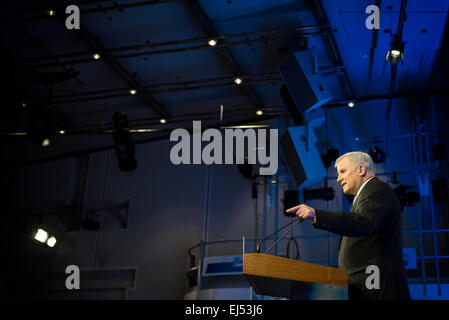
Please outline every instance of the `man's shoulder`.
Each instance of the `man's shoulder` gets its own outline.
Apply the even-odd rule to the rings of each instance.
[[[380,198],[386,197],[389,198],[396,196],[394,191],[389,184],[383,181],[376,177],[375,177],[369,181],[366,186],[365,195],[369,196],[375,194],[373,193],[378,194]]]
[[[388,183],[385,182],[376,177],[374,177],[367,183],[366,187],[370,189],[385,189],[392,190]]]
[[[383,181],[376,177],[374,177],[370,180],[369,180],[362,191],[363,197],[371,195],[375,193],[383,196],[395,194],[394,193],[393,189],[389,186],[389,184]]]

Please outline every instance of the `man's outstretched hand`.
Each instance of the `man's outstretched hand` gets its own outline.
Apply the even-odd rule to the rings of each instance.
[[[315,209],[311,207],[304,204],[300,204],[300,205],[290,208],[285,211],[288,213],[293,213],[299,217],[303,219],[307,219],[311,221],[313,221],[315,217]]]

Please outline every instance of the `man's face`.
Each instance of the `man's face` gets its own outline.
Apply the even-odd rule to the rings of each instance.
[[[342,185],[343,191],[346,194],[356,195],[358,190],[362,183],[364,170],[364,166],[358,165],[349,159],[348,158],[344,158],[339,161],[337,168],[338,177],[336,181]]]

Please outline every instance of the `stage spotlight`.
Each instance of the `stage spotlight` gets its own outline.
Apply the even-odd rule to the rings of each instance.
[[[46,242],[49,247],[54,247],[57,241],[55,237],[54,236],[50,236]]]
[[[312,189],[303,189],[303,197],[305,202],[310,201],[308,200],[319,199],[329,201],[333,200],[335,196],[335,192],[333,188],[329,187],[328,188]]]
[[[350,107],[351,108],[355,106],[355,102],[351,101],[347,103],[348,107]]]
[[[167,123],[166,122],[166,119],[162,119],[164,118],[160,119],[160,123],[163,124]]]
[[[46,242],[48,238],[48,232],[42,229],[38,229],[35,234],[34,237],[34,239],[42,243]]]
[[[92,56],[94,60],[99,60],[101,57],[102,56],[98,53],[94,53]]]
[[[380,149],[380,148],[376,146],[372,146],[369,151],[369,154],[373,160],[374,163],[381,163],[385,162],[385,158],[386,158],[385,152]]]
[[[57,241],[55,236],[54,235],[50,235],[47,231],[42,228],[38,228],[33,234],[33,238],[37,241],[42,244],[45,244],[50,247],[54,247]]]
[[[214,46],[217,44],[217,41],[213,39],[209,40],[208,44],[213,47]]]
[[[256,113],[257,115],[261,116],[263,113],[263,111],[261,110],[257,110]]]
[[[133,141],[132,141],[128,125],[127,118],[126,114],[117,112],[113,113],[113,121],[115,129],[116,129],[113,133],[113,137],[115,148],[119,163],[120,171],[134,171],[137,167],[137,162],[135,158],[135,149]]]
[[[332,162],[333,162],[338,158],[339,154],[339,150],[338,150],[334,148],[329,148],[326,153],[327,154],[321,155],[321,156],[323,164],[326,167],[324,168],[329,168]]]
[[[444,160],[447,158],[448,152],[447,154],[447,149],[445,144],[437,144],[433,146],[432,146],[431,150],[435,159],[438,160]]]
[[[400,59],[403,64],[404,60],[404,54],[403,56],[404,50],[404,44],[396,38],[398,37],[394,35],[394,39],[391,44],[391,48],[388,52],[386,57],[386,61],[389,60],[391,65],[396,65]]]
[[[137,92],[137,90],[133,89],[132,89],[128,92],[132,95],[135,95]]]
[[[411,206],[419,201],[420,201],[420,194],[416,192],[407,192],[408,189],[413,189],[417,187],[411,186],[405,186],[401,184],[398,187],[394,188],[394,192],[395,192],[398,198],[401,205],[402,210],[404,206]]]

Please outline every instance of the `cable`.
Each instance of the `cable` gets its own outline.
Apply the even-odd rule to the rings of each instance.
[[[297,240],[291,235],[287,243],[286,256],[288,258],[290,258],[289,253],[290,255],[290,244],[292,241],[295,245],[296,249],[296,255],[295,259],[298,260],[299,260],[300,256],[299,247]]]

